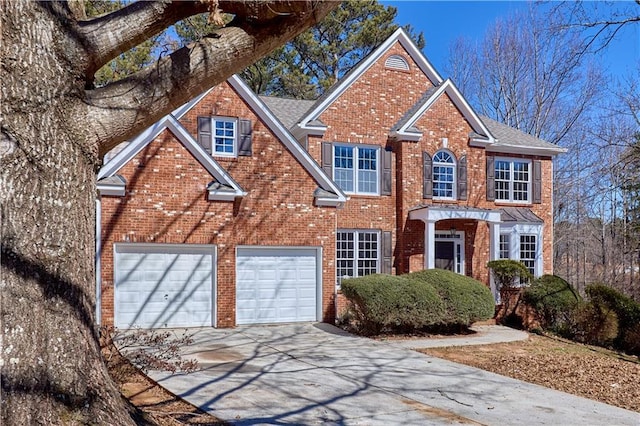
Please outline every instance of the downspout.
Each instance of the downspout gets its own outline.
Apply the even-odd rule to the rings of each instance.
[[[99,327],[101,324],[101,197],[99,194],[96,199],[95,210],[96,208],[95,217],[96,222],[95,237],[96,246],[95,249],[95,267],[96,295],[95,293],[96,301],[96,311],[95,313],[96,323]]]

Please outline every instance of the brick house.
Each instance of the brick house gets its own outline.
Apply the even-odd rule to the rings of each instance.
[[[475,113],[451,80],[443,80],[402,29],[397,31],[315,102],[257,96],[236,76],[198,96],[107,156],[98,176],[97,284],[98,316],[104,325],[154,327],[213,326],[301,321],[334,321],[339,283],[345,277],[380,272],[398,274],[428,268],[446,268],[490,284],[487,261],[504,257],[523,261],[536,276],[552,272],[552,213],[553,157],[564,150]]]

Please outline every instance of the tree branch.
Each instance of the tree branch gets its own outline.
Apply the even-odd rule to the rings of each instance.
[[[90,77],[102,66],[121,53],[134,47],[149,38],[159,33],[171,25],[189,16],[207,11],[207,4],[197,1],[183,1],[171,2],[160,0],[156,1],[142,1],[132,3],[123,8],[108,14],[86,21],[79,22],[78,34],[87,52],[91,52],[87,67],[86,74]]]
[[[99,143],[99,150],[102,155],[122,141],[132,137],[177,107],[211,87],[224,81],[235,73],[240,71],[309,27],[319,22],[329,11],[338,6],[338,2],[295,1],[291,13],[278,12],[268,22],[257,25],[253,17],[236,19],[230,25],[239,25],[224,28],[196,43],[180,49],[168,56],[160,59],[156,64],[129,77],[101,88],[85,91],[85,109],[88,105],[88,120]],[[256,2],[246,2],[252,5]]]

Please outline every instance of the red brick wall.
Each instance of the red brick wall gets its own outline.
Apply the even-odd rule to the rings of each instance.
[[[415,125],[425,133],[419,142],[392,142],[388,140],[389,131],[432,85],[400,45],[396,44],[343,93],[318,117],[328,127],[324,137],[309,137],[309,152],[320,163],[322,142],[341,142],[371,144],[393,148],[393,175],[395,180],[391,196],[368,196],[352,195],[344,209],[337,213],[337,228],[368,228],[392,231],[394,240],[394,265],[396,274],[423,269],[424,263],[424,222],[408,220],[409,209],[424,204],[450,204],[492,209],[500,208],[502,204],[486,201],[486,150],[469,146],[469,134],[472,130],[471,126],[446,94],[442,95],[418,121]],[[432,155],[443,147],[443,138],[447,138],[447,147],[458,159],[466,154],[468,169],[468,196],[466,201],[447,201],[427,200],[422,198],[422,152],[427,151]],[[439,221],[435,230],[448,230],[453,226],[465,232],[466,274],[487,283],[490,275],[485,265],[489,259],[489,224],[472,220]],[[543,185],[542,204],[523,204],[545,221],[543,244],[545,273],[552,273],[552,165],[551,158],[528,157],[542,160]],[[409,61],[410,72],[385,69],[384,64],[386,57],[399,53]]]
[[[217,87],[182,119],[182,123],[195,137],[197,116],[210,114],[253,119],[253,156],[233,159],[214,157],[249,194],[236,202],[206,201],[206,187],[213,179],[169,131],[165,131],[118,172],[127,180],[126,197],[102,197],[102,314],[104,324],[113,324],[113,244],[120,242],[138,242],[216,244],[218,249],[217,294],[218,311],[217,322],[218,327],[235,326],[235,253],[237,245],[284,246],[314,246],[323,248],[322,274],[323,278],[322,303],[324,319],[331,322],[334,316],[335,266],[335,227],[336,209],[313,207],[313,193],[318,185],[314,180],[226,83]]]

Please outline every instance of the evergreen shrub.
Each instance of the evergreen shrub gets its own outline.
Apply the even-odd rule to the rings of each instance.
[[[455,273],[451,271],[439,269],[430,269],[404,275],[413,282],[430,284],[436,290],[444,305],[445,315],[442,325],[447,326],[468,326],[474,322],[493,318],[495,311],[495,301],[490,289],[482,283],[472,278]]]
[[[582,299],[566,280],[554,275],[544,275],[532,281],[530,286],[525,289],[523,295],[523,301],[534,308],[540,317],[542,328],[549,329],[562,333],[569,325],[573,310],[578,306]]]

